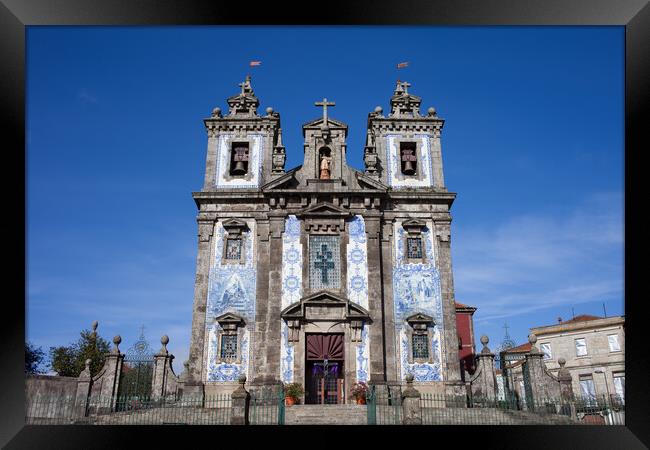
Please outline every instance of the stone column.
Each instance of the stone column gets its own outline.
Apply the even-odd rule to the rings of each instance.
[[[125,355],[119,352],[119,345],[121,342],[121,337],[118,335],[113,338],[114,347],[112,351],[106,355],[104,366],[102,370],[100,397],[102,400],[100,411],[104,412],[114,411],[118,391],[123,360]]]
[[[284,231],[285,213],[273,216],[270,213],[268,227],[260,227],[260,249],[258,254],[268,262],[258,260],[258,273],[262,280],[257,290],[258,294],[256,301],[256,336],[257,340],[255,354],[255,376],[252,385],[265,385],[278,384],[280,375],[281,325],[282,265],[282,235]],[[261,236],[265,228],[266,236]],[[267,237],[264,243],[263,237]],[[267,290],[263,290],[266,284]]]
[[[368,283],[368,302],[371,321],[369,328],[369,343],[370,347],[369,358],[369,367],[370,383],[386,382],[386,372],[384,340],[385,323],[384,318],[384,305],[382,291],[382,281],[380,227],[380,216],[378,215],[364,216],[367,241]]]
[[[166,397],[167,384],[168,378],[168,367],[170,366],[174,356],[169,353],[166,347],[169,341],[168,335],[163,335],[161,338],[162,347],[158,353],[154,355],[154,365],[152,383],[152,392],[151,396],[154,401]]]
[[[75,410],[74,417],[85,417],[92,385],[92,379],[90,369],[91,359],[86,359],[85,364],[85,369],[80,374],[78,378],[75,402]]]
[[[250,395],[245,388],[246,376],[242,375],[239,379],[239,386],[231,395],[231,414],[230,425],[249,425],[249,415]]]
[[[421,395],[419,391],[413,387],[414,374],[407,374],[406,378],[407,386],[402,393],[402,405],[403,425],[422,425],[422,418],[420,401]]]
[[[189,371],[183,393],[203,398],[204,391],[202,379],[203,378],[204,364],[203,358],[205,341],[206,317],[206,310],[209,280],[210,261],[212,237],[214,231],[215,221],[205,217],[200,212],[198,221],[199,237],[196,269],[191,336],[189,358]]]
[[[497,397],[497,388],[496,376],[494,368],[494,355],[487,346],[489,339],[487,336],[483,335],[480,340],[484,347],[481,352],[477,355],[477,365],[475,375],[471,381],[471,390],[473,399],[494,402]]]
[[[394,302],[393,293],[393,243],[392,239],[393,233],[393,225],[392,220],[382,220],[381,225],[381,275],[382,295],[384,319],[385,347],[385,358],[387,366],[386,377],[389,382],[401,381],[398,370],[395,330]],[[370,351],[372,354],[372,347]]]
[[[461,379],[456,322],[455,299],[450,244],[450,222],[436,222],[435,224],[439,256],[438,260],[441,283],[441,291],[444,327],[444,342],[445,356],[444,354],[446,369],[444,372],[446,391],[446,395],[462,396],[466,395],[464,383]]]

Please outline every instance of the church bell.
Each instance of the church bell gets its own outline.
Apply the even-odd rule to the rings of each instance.
[[[412,162],[413,161],[407,160],[405,163],[403,171],[406,174],[413,174],[415,173],[415,169]]]
[[[243,161],[236,161],[232,171],[232,173],[238,175],[247,173]]]

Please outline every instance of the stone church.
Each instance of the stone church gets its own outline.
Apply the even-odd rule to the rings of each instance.
[[[208,136],[205,176],[202,190],[192,194],[198,208],[198,245],[191,343],[185,390],[209,395],[234,390],[240,376],[245,375],[251,388],[297,382],[305,388],[305,403],[350,403],[350,387],[359,380],[378,385],[399,384],[411,373],[420,392],[465,393],[461,377],[450,250],[450,208],[456,195],[445,188],[441,150],[441,133],[444,122],[433,107],[421,112],[421,98],[409,92],[410,83],[397,81],[387,112],[378,106],[368,114],[363,172],[346,164],[348,125],[330,116],[335,103],[324,99],[315,103],[319,117],[304,124],[303,165],[285,169],[286,149],[283,144],[280,114],[269,107],[258,113],[259,100],[248,76],[237,94],[227,99],[228,113],[216,108],[204,122]]]

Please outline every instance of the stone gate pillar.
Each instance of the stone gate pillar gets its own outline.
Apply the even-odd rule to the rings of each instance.
[[[169,342],[169,339],[167,335],[163,335],[161,338],[162,347],[158,353],[154,355],[154,364],[152,382],[152,391],[151,396],[153,400],[157,400],[166,397],[171,367],[171,363],[174,357],[174,356],[169,353],[166,346]]]
[[[92,386],[92,379],[90,369],[91,359],[86,359],[85,364],[85,369],[80,374],[78,378],[76,395],[75,400],[75,417],[85,417]]]
[[[106,355],[104,366],[100,373],[101,383],[100,397],[102,401],[100,409],[103,412],[114,411],[116,403],[122,369],[123,359],[126,356],[119,351],[119,345],[121,342],[121,336],[117,335],[113,338],[114,347],[110,353]]]
[[[231,394],[231,412],[230,425],[249,425],[249,416],[250,394],[245,388],[246,376],[242,375],[238,380],[239,384],[238,388]]]
[[[421,425],[422,421],[421,406],[420,402],[421,394],[413,385],[414,375],[409,373],[406,377],[407,387],[402,393],[402,400],[403,422],[404,425]]]
[[[498,389],[494,367],[494,355],[487,346],[489,339],[487,336],[483,335],[480,340],[484,347],[481,352],[477,355],[477,366],[476,371],[471,380],[471,390],[473,399],[491,402],[495,401],[497,397],[497,389]]]

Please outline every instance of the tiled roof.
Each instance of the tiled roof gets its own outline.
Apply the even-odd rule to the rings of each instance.
[[[471,306],[467,305],[457,302],[455,302],[455,307],[458,308],[471,308],[476,309],[476,307]]]
[[[602,317],[584,314],[583,315],[579,315],[569,320],[563,321],[559,323],[563,323],[561,324],[567,323],[582,322],[596,320],[603,319]]]
[[[527,353],[530,351],[531,347],[531,343],[527,341],[527,343],[508,349],[503,352],[510,353]]]

